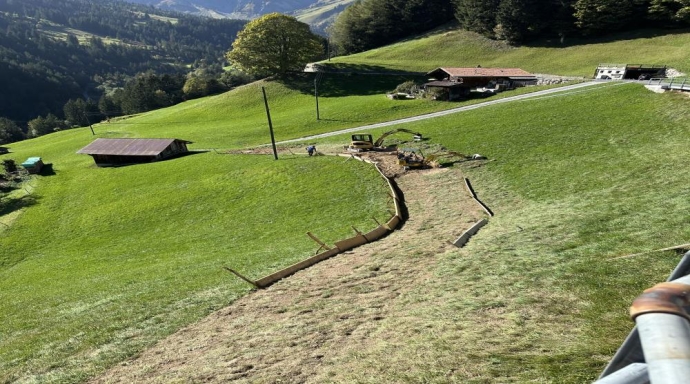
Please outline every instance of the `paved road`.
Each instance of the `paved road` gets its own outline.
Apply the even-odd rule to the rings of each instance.
[[[333,136],[341,134],[368,130],[424,120],[467,111],[494,105],[542,97],[549,97],[557,95],[576,93],[587,87],[603,84],[608,82],[590,81],[572,85],[556,88],[539,91],[527,94],[519,95],[480,103],[417,116],[379,123],[349,128],[317,135],[306,136],[301,138],[281,141],[275,144],[285,144]],[[620,85],[627,83],[622,81],[608,84]]]

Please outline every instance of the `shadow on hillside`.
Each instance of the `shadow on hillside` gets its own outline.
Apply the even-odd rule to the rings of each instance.
[[[377,65],[346,63],[320,63],[321,73],[325,73],[327,74],[334,73],[351,74],[370,75],[393,76],[423,76],[425,73],[400,70],[395,70],[385,67]]]
[[[24,208],[32,206],[37,204],[39,199],[34,196],[30,195],[26,195],[19,198],[5,198],[0,200],[0,216],[6,215]]]
[[[524,47],[541,48],[562,48],[593,44],[612,43],[618,41],[651,38],[657,37],[690,33],[690,29],[643,29],[621,32],[604,36],[588,38],[574,37],[570,38],[566,37],[562,40],[558,37],[547,39],[543,39],[523,44]]]
[[[326,97],[363,96],[380,94],[382,95],[395,89],[397,85],[412,80],[418,82],[424,82],[426,78],[418,73],[408,72],[400,72],[383,74],[375,72],[321,72],[318,76],[314,73],[293,74],[283,79],[277,80],[290,89],[298,91],[304,94],[314,95],[314,84],[316,79],[319,97]]]
[[[53,163],[47,163],[42,167],[40,172],[38,173],[42,176],[52,176],[56,175],[56,173],[53,167]]]
[[[146,160],[139,162],[122,163],[116,164],[112,164],[98,165],[99,167],[110,168],[116,168],[134,166],[140,166],[149,164],[154,163],[165,163],[169,161],[173,161],[177,159],[189,156],[206,153],[212,150],[191,150],[184,153],[177,154],[173,156],[160,160],[152,161]]]

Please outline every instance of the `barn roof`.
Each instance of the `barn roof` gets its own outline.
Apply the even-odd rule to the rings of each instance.
[[[188,144],[192,142],[176,139],[140,139],[132,138],[112,139],[98,138],[95,141],[78,151],[79,154],[100,155],[138,156],[156,156],[163,152],[166,148],[176,141],[180,141]]]
[[[480,67],[472,68],[445,68],[441,67],[429,72],[427,75],[432,75],[438,71],[442,71],[453,77],[534,77],[534,75],[519,68],[484,68]]]

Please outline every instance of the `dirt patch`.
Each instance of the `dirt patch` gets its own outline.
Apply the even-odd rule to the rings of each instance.
[[[357,357],[374,356],[382,341],[391,345],[405,343],[405,335],[416,332],[419,325],[409,311],[409,291],[418,289],[434,278],[434,271],[441,257],[454,248],[450,242],[485,214],[464,189],[462,174],[458,167],[403,172],[397,165],[396,157],[389,153],[366,153],[366,157],[379,162],[385,173],[395,178],[404,198],[410,216],[400,229],[380,240],[343,253],[276,283],[268,289],[256,291],[221,310],[163,340],[134,360],[125,362],[92,381],[96,383],[133,383],[201,382],[302,383],[347,382],[348,372],[354,370],[367,371],[371,365],[388,363]],[[434,302],[417,302],[410,305],[434,308]]]

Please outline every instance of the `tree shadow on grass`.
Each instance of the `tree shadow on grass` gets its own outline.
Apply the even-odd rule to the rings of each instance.
[[[620,41],[640,39],[647,39],[657,37],[684,34],[690,33],[690,29],[686,28],[682,29],[658,29],[649,28],[620,32],[599,37],[584,38],[578,37],[564,38],[562,42],[558,37],[546,39],[541,39],[523,44],[524,47],[545,48],[560,48],[573,47],[583,45],[610,43]]]
[[[26,195],[18,198],[4,197],[0,197],[0,217],[14,212],[30,206],[36,205],[38,202],[38,198],[34,196],[30,195]]]
[[[150,160],[152,159],[138,161],[126,162],[115,164],[105,164],[97,165],[98,167],[109,168],[116,168],[134,166],[140,166],[149,164],[154,163],[163,163],[184,157],[210,152],[210,150],[189,150],[189,151],[182,153],[177,154],[160,160]]]
[[[401,72],[384,74],[376,72],[362,72],[327,72],[292,74],[287,77],[277,80],[287,87],[305,94],[314,95],[315,79],[319,97],[334,97],[380,95],[393,91],[398,85],[407,81],[422,83],[427,79],[418,73],[409,72],[405,73]]]
[[[395,76],[423,76],[426,74],[422,72],[418,72],[399,70],[394,70],[383,66],[366,64],[342,63],[324,63],[320,65],[322,73],[358,74],[363,75]]]

